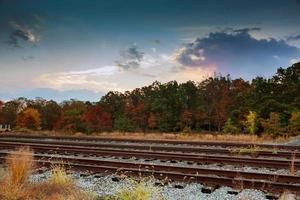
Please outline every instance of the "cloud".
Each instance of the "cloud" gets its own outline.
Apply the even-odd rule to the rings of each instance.
[[[249,28],[235,29],[231,29],[233,32],[238,33],[247,33],[251,31],[259,31],[262,29],[258,27],[251,27],[253,28]]]
[[[34,56],[23,56],[20,58],[24,61],[26,61],[34,59]]]
[[[44,23],[44,19],[40,16],[35,14],[33,17],[33,21],[32,21],[31,25],[25,24],[23,24],[17,21],[13,20],[9,22],[10,25],[13,30],[9,36],[8,44],[14,47],[20,48],[21,47],[21,42],[29,43],[30,44],[35,45],[40,42],[41,35],[40,35],[42,23]]]
[[[97,77],[111,77],[119,69],[115,66],[105,66],[103,67],[97,68],[79,71],[74,71],[54,73],[43,74],[35,78],[32,82],[36,85],[41,85],[44,87],[53,88],[58,90],[62,90],[69,89],[67,90],[78,89],[85,89],[87,88],[96,92],[102,91],[115,90],[116,88],[116,84],[112,82],[104,80],[98,80]]]
[[[291,36],[288,37],[287,40],[292,41],[296,40],[300,40],[300,33],[299,35],[295,35]]]
[[[281,66],[284,66],[289,63],[291,59],[299,56],[300,50],[296,47],[289,45],[285,40],[277,40],[273,38],[265,39],[257,39],[250,35],[249,31],[259,30],[261,29],[254,27],[256,28],[235,29],[228,29],[224,31],[214,32],[211,33],[206,37],[197,38],[192,42],[186,44],[178,50],[174,55],[174,59],[184,67],[204,68],[213,65],[217,66],[217,70],[222,73],[227,73],[232,72],[240,76],[244,74],[249,75],[249,76],[254,73],[258,75],[267,75],[273,73],[274,68]]]
[[[294,58],[290,60],[290,63],[293,64],[299,62],[300,62],[300,58]]]
[[[99,101],[101,97],[106,93],[102,92],[96,92],[84,89],[78,90],[57,90],[49,88],[36,88],[36,89],[17,91],[7,93],[1,92],[0,91],[0,96],[5,100],[9,101],[7,100],[15,99],[21,97],[32,99],[39,97],[49,100],[54,100],[60,102],[65,101],[63,100],[76,99],[86,101]]]
[[[139,67],[144,57],[144,53],[138,50],[137,46],[135,45],[133,45],[121,51],[120,54],[122,59],[120,61],[116,61],[117,65],[122,69],[126,70],[131,69],[135,69]]]

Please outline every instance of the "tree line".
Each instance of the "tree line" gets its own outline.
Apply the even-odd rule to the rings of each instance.
[[[58,130],[89,133],[107,131],[129,131],[189,132],[214,131],[230,133],[242,133],[259,134],[265,132],[275,136],[281,134],[295,134],[300,131],[300,62],[286,68],[279,68],[276,74],[270,78],[256,77],[251,82],[243,80],[242,78],[232,79],[229,75],[225,76],[220,75],[208,78],[200,82],[189,81],[182,83],[171,81],[163,84],[157,81],[147,86],[123,93],[110,91],[97,102],[85,102],[72,99],[59,104],[52,100],[48,101],[39,97],[33,100],[21,98],[5,102],[0,101],[0,124],[10,124],[12,128],[25,128],[35,130]]]

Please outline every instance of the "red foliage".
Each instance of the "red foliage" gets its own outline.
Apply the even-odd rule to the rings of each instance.
[[[102,107],[102,106],[99,105],[91,107],[85,114],[84,113],[83,119],[87,124],[89,128],[93,129],[95,131],[111,130],[112,128],[112,118],[110,113],[104,111]]]
[[[127,116],[129,116],[129,117],[136,126],[142,129],[146,129],[145,128],[147,124],[147,118],[145,112],[145,107],[144,102],[140,102],[135,105],[130,101],[128,101],[127,103],[126,101],[125,111]]]
[[[192,124],[192,120],[193,116],[192,112],[191,112],[188,110],[184,110],[181,115],[181,121],[184,125],[185,126],[190,126]]]
[[[152,113],[151,112],[148,118],[148,126],[151,130],[152,129],[156,128],[157,124],[157,120],[156,116]]]

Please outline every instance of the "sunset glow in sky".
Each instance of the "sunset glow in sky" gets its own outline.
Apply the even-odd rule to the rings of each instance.
[[[243,0],[150,0],[97,0],[41,0],[0,0],[0,99],[6,100],[20,96],[31,98],[37,97],[52,98],[59,101],[73,97],[78,99],[95,101],[100,99],[101,95],[111,90],[123,91],[147,85],[157,80],[163,82],[174,80],[181,82],[189,80],[200,81],[214,73],[229,74],[234,78],[242,77],[250,81],[257,75],[269,77],[275,73],[278,67],[286,67],[300,60],[300,0],[251,1]]]

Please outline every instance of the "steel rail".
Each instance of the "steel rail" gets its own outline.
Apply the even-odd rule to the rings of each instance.
[[[203,183],[212,186],[217,186],[224,185],[235,188],[254,188],[278,194],[288,190],[298,194],[300,194],[300,177],[283,175],[265,174],[246,172],[242,172],[223,170],[202,169],[187,167],[179,167],[159,165],[153,165],[138,163],[132,163],[117,161],[108,161],[91,159],[81,158],[72,158],[56,157],[41,155],[35,155],[36,162],[40,165],[47,166],[55,164],[60,164],[72,169],[102,173],[105,172],[112,172],[125,173],[132,176],[153,176],[159,179],[169,179],[177,181],[192,182]],[[5,156],[5,153],[0,153],[1,156]],[[3,162],[5,158],[1,157],[1,161]]]
[[[39,144],[31,143],[18,143],[0,142],[0,147],[3,149],[12,149],[23,146],[28,146],[38,153],[66,154],[81,155],[82,157],[101,156],[116,156],[126,158],[131,158],[133,157],[141,159],[152,159],[169,160],[173,162],[182,161],[192,162],[200,164],[211,164],[213,163],[228,164],[240,166],[252,166],[257,167],[280,168],[290,169],[292,164],[292,160],[288,160],[254,158],[226,156],[212,155],[205,155],[182,153],[168,152],[146,151],[127,150],[117,149],[95,148],[83,146],[72,146]],[[293,163],[295,169],[300,169],[300,161],[296,160]]]
[[[198,146],[208,145],[209,146],[235,147],[251,147],[255,146],[263,148],[278,149],[295,150],[299,150],[300,152],[300,146],[296,146],[279,144],[266,144],[260,143],[240,142],[236,142],[204,141],[200,141],[178,140],[168,140],[164,139],[160,140],[148,139],[127,139],[108,137],[103,137],[81,136],[45,136],[29,135],[25,135],[21,133],[19,134],[6,134],[0,135],[0,138],[14,138],[45,139],[68,140],[92,141],[113,141],[120,142],[143,143],[147,143],[170,144],[177,144],[179,145],[186,144]]]
[[[50,140],[51,141],[46,140],[30,139],[17,139],[1,138],[0,136],[0,142],[6,142],[35,143],[44,144],[61,145],[78,146],[82,146],[107,148],[130,149],[160,151],[185,152],[183,153],[202,153],[217,154],[232,155],[237,154],[249,155],[255,157],[259,156],[270,157],[290,158],[294,155],[296,159],[300,157],[300,151],[296,151],[292,152],[288,151],[277,151],[271,150],[273,151],[259,150],[251,150],[251,149],[244,151],[240,149],[216,148],[194,147],[167,146],[163,145],[137,144],[126,144],[104,143],[93,143],[89,142],[71,141],[59,141],[61,140],[56,141]]]

